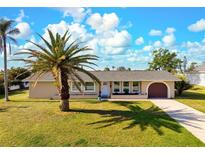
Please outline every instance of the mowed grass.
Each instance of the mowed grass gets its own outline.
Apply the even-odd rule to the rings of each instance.
[[[185,104],[202,112],[205,112],[205,88],[204,86],[194,85],[192,88],[183,92],[182,96],[178,97],[177,96],[177,101],[178,101]]]
[[[45,100],[29,99],[27,90],[13,93],[10,97],[11,101],[7,103],[3,103],[2,96],[0,102],[0,146],[203,146],[205,145],[190,133],[149,101],[138,101],[128,102],[124,101],[112,102],[104,101],[106,102],[100,102],[94,99],[75,99],[71,100],[70,106],[72,110],[69,112],[60,112],[58,106],[60,102],[53,100]]]

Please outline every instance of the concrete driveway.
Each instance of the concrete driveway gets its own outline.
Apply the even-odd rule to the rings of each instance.
[[[205,143],[205,114],[188,106],[178,102],[178,101],[170,99],[151,99],[152,102],[157,106],[167,113],[167,114],[178,122],[195,136],[199,139],[204,143]]]

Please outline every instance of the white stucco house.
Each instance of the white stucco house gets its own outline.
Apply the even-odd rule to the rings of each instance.
[[[81,93],[77,88],[70,79],[68,80],[70,89],[70,98],[97,98],[100,94],[102,98],[122,99],[121,98],[139,99],[152,98],[175,98],[175,81],[181,81],[177,77],[170,73],[166,71],[156,71],[134,70],[131,71],[91,71],[101,82],[100,84],[95,82],[89,77],[81,72],[77,72],[80,77],[85,81],[85,85],[82,85],[79,81],[78,84],[81,89]],[[58,96],[57,88],[55,84],[55,80],[50,72],[49,72],[39,77],[37,86],[33,86],[36,80],[36,76],[35,74],[26,79],[29,83],[29,98],[48,98],[57,99],[59,95]]]
[[[195,84],[205,86],[205,64],[198,66],[195,70],[195,71],[187,73],[186,74],[187,77],[190,83],[191,84]]]

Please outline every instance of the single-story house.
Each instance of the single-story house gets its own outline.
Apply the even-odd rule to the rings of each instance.
[[[188,72],[186,73],[186,77],[187,77],[190,83],[191,84],[195,84],[205,86],[205,64],[201,65],[197,67],[196,68],[193,72]]]
[[[105,98],[119,99],[121,98],[134,99],[157,98],[175,98],[175,81],[179,81],[179,79],[170,73],[165,71],[154,71],[138,70],[133,71],[90,71],[101,81],[100,85],[92,80],[89,76],[79,72],[79,74],[84,81],[85,81],[85,85],[78,83],[81,88],[81,93],[76,87],[71,80],[69,80],[70,94],[70,98],[97,98],[100,94],[102,98]],[[29,98],[46,98],[55,99],[59,98],[59,97],[55,83],[51,73],[47,73],[40,77],[36,86],[33,86],[36,79],[35,75],[26,79],[26,81],[29,81]]]

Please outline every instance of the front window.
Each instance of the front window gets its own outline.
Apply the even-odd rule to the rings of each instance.
[[[85,85],[85,91],[94,91],[95,90],[94,87],[94,82],[86,82]]]
[[[140,91],[140,82],[134,81],[133,84],[133,92],[135,93],[139,93]]]
[[[128,92],[129,94],[129,82],[123,82],[123,92],[127,94]]]
[[[72,91],[77,92],[79,92],[79,90],[76,85],[72,82]],[[81,90],[81,83],[80,82],[76,82],[76,83]]]
[[[114,82],[114,93],[119,93],[120,91],[120,82]]]

